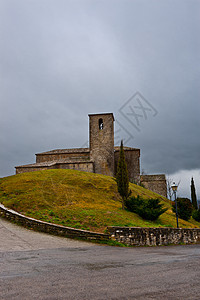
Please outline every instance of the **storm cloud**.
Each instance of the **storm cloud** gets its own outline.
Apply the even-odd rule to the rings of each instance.
[[[200,2],[196,0],[167,0],[163,1],[155,0],[112,0],[108,1],[80,0],[73,1],[67,0],[0,0],[0,91],[1,95],[0,126],[0,176],[14,175],[14,166],[34,162],[34,153],[60,148],[82,147],[88,140],[88,113],[113,112],[116,120],[115,125],[119,132],[118,137],[127,140],[127,146],[141,148],[141,167],[147,173],[159,173],[176,174],[200,169],[200,141],[199,137],[200,119],[200,90],[199,86],[200,72]],[[145,98],[146,115],[138,107]],[[127,101],[138,92],[144,98],[133,97],[132,102]],[[140,117],[135,118],[133,112]]]

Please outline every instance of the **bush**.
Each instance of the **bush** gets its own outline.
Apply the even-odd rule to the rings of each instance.
[[[126,206],[129,211],[137,213],[140,216],[144,219],[153,221],[155,220],[168,209],[166,208],[162,208],[164,204],[160,204],[160,200],[158,199],[143,199],[138,196],[136,197],[130,197],[126,202]]]
[[[193,206],[192,208],[192,204],[190,200],[191,199],[185,198],[177,198],[177,209],[179,218],[180,218],[187,221],[189,220],[192,214]],[[176,213],[176,209],[175,202],[173,202],[172,205],[172,210],[175,214]]]
[[[143,199],[139,198],[141,197],[139,196],[135,197],[131,197],[126,200],[125,205],[128,210],[132,212],[136,212],[138,206],[139,207],[142,203]]]
[[[192,214],[193,219],[197,221],[198,222],[200,222],[200,209],[196,210],[194,210]]]

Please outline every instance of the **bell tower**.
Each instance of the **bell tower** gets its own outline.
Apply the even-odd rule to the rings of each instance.
[[[114,176],[114,117],[112,113],[105,113],[103,114],[89,114],[89,130],[90,152],[90,156],[94,161],[94,172],[97,173],[106,175],[110,176]]]

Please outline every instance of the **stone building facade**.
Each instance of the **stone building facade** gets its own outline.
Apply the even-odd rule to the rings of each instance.
[[[167,197],[167,189],[166,178],[164,174],[161,174],[157,175],[141,175],[140,177],[140,181],[142,185],[146,188],[150,190],[166,197]]]
[[[16,174],[49,169],[71,169],[102,174],[110,176],[115,176],[117,169],[117,165],[120,147],[114,147],[114,117],[112,113],[105,113],[103,114],[89,114],[89,148],[59,149],[36,154],[36,163],[16,167]],[[125,157],[127,164],[129,177],[130,181],[138,184],[142,183],[145,187],[166,197],[166,184],[165,175],[150,175],[140,176],[140,149],[128,147],[124,147]]]

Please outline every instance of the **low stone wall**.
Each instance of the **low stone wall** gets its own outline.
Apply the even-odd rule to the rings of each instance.
[[[55,169],[54,165],[52,166],[46,166],[42,167],[42,166],[24,167],[26,166],[22,167],[24,166],[20,167],[15,167],[16,169],[16,174],[19,174],[27,172],[39,171],[43,171],[49,169]]]
[[[196,243],[200,243],[200,228],[195,229],[191,228],[192,229],[162,228],[151,228],[131,227],[133,228],[125,227],[107,227],[112,239],[125,244],[133,246],[156,246],[174,244],[178,244],[182,243],[185,244]]]
[[[173,244],[181,244],[200,243],[200,228],[189,228],[185,229],[169,228],[152,228],[130,227],[108,227],[108,234],[104,234],[82,230],[72,228],[53,224],[27,217],[10,209],[7,209],[4,205],[0,204],[0,216],[28,228],[33,229],[37,231],[48,233],[55,235],[62,236],[70,238],[79,238],[87,240],[92,240],[96,241],[103,240],[107,240],[111,239],[124,244],[132,246],[157,246]]]
[[[0,216],[1,216],[16,223],[28,228],[33,229],[37,231],[48,233],[55,235],[62,236],[70,238],[79,238],[87,240],[92,240],[96,241],[103,240],[107,240],[110,238],[108,234],[103,234],[84,230],[74,229],[72,228],[45,222],[28,217],[25,216],[5,207],[3,206],[5,205],[0,204]]]

